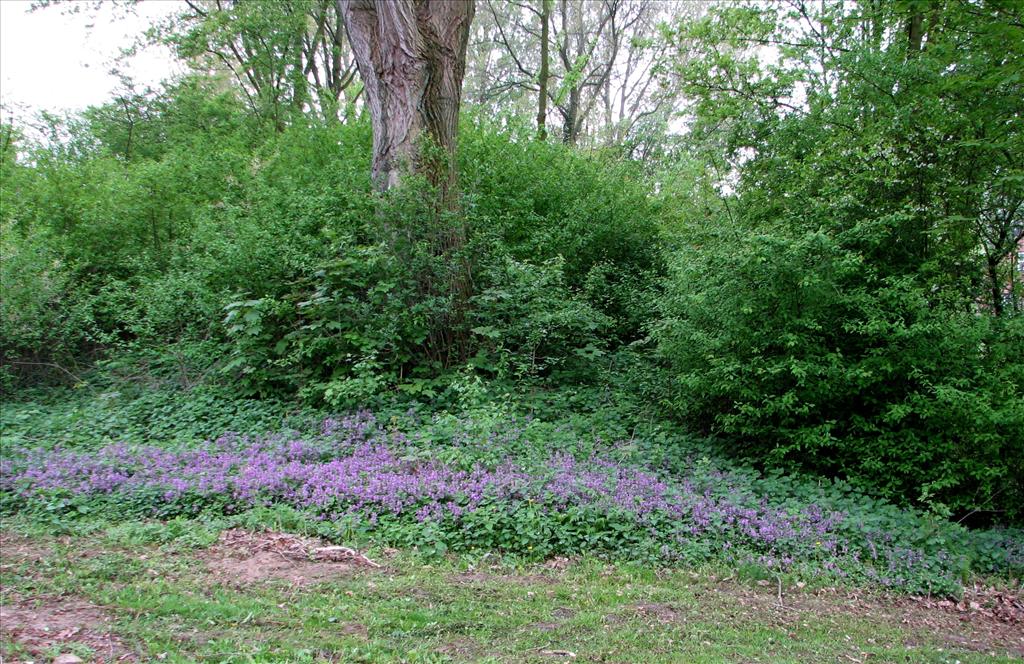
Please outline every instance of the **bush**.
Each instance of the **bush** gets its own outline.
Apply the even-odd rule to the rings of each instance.
[[[131,97],[141,123],[129,134],[121,107],[92,108],[82,118],[50,119],[54,135],[68,139],[29,147],[34,166],[6,163],[20,196],[2,212],[27,248],[6,261],[5,280],[12,288],[5,332],[6,355],[74,358],[89,350],[208,340],[221,344],[221,372],[252,395],[301,395],[309,401],[347,407],[368,403],[391,389],[434,390],[441,375],[474,357],[477,368],[548,379],[554,369],[579,366],[640,333],[660,266],[656,227],[647,205],[645,187],[629,166],[602,163],[559,146],[512,140],[485,126],[466,123],[462,136],[461,206],[449,214],[430,209],[420,182],[382,198],[370,193],[369,160],[371,136],[368,124],[297,121],[280,131],[269,131],[248,117],[238,102],[190,79],[160,97]],[[441,248],[446,229],[465,228],[466,244],[456,253]]]
[[[322,263],[314,274],[294,282],[300,289],[282,296],[235,301],[226,306],[225,324],[233,345],[231,359],[222,370],[240,374],[245,387],[258,392],[293,392],[305,389],[307,396],[320,396],[336,407],[364,404],[396,378],[401,367],[418,355],[428,334],[432,302],[417,302],[411,273],[379,245],[358,246],[339,244],[335,257]]]
[[[69,278],[58,255],[48,244],[44,235],[24,235],[6,223],[0,227],[0,305],[0,390],[6,391],[28,376],[44,373],[58,374],[57,365],[72,364],[76,358],[81,356],[89,339],[87,324],[89,316],[87,304],[70,288]],[[69,375],[65,374],[60,378],[66,380]]]
[[[471,300],[472,332],[479,338],[480,352],[475,362],[478,366],[495,368],[518,378],[535,377],[564,366],[567,362],[595,360],[605,354],[607,337],[614,320],[600,312],[566,286],[562,258],[554,259],[540,265],[534,265],[506,257],[484,273],[484,282],[492,284]]]
[[[528,133],[510,138],[481,121],[475,124],[463,123],[460,135],[459,168],[471,233],[479,242],[519,261],[542,263],[560,258],[566,285],[585,294],[588,303],[612,318],[615,338],[631,341],[641,335],[650,310],[640,307],[664,270],[658,212],[649,196],[650,188],[638,164],[622,161],[606,161],[580,153],[564,145],[539,143]]]
[[[1024,515],[1024,357],[1008,350],[1021,342],[1022,321],[954,311],[909,278],[881,277],[855,251],[847,250],[827,234],[816,232],[802,235],[762,234],[712,243],[679,254],[664,304],[664,318],[657,332],[660,356],[671,370],[674,387],[667,404],[679,416],[723,437],[734,452],[770,464],[786,464],[844,477],[883,496],[930,506],[945,515],[976,510],[1012,519]]]

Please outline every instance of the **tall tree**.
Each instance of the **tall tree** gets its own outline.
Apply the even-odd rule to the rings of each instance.
[[[338,0],[363,84],[373,127],[372,179],[376,188],[383,191],[396,186],[407,173],[420,173],[439,189],[443,200],[453,190],[456,176],[454,153],[469,31],[475,10],[474,2],[465,0]]]
[[[660,23],[687,14],[699,14],[705,10],[705,0],[680,3],[649,0],[545,0],[515,1],[483,0],[480,20],[475,24],[471,37],[467,80],[468,98],[498,116],[536,115],[537,135],[557,131],[565,143],[594,142],[623,146],[630,154],[653,133],[664,134],[657,128],[665,126],[672,100],[661,93],[651,73],[659,67],[665,44],[655,39]]]
[[[343,30],[336,0],[281,0],[270,3],[249,2],[238,0],[185,0],[182,8],[158,27],[157,34],[195,68],[207,72],[227,72],[236,81],[254,113],[271,120],[282,130],[293,115],[307,111],[320,112],[325,118],[336,118],[341,108],[342,96],[354,88],[355,67]]]
[[[548,85],[550,75],[549,64],[551,4],[552,0],[541,0],[541,40],[540,49],[541,57],[539,75],[538,113],[537,118],[538,139],[544,141],[547,135],[546,124]]]

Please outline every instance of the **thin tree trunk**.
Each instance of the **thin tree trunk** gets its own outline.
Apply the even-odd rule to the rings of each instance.
[[[1003,312],[1003,296],[1002,285],[1000,282],[998,271],[998,258],[994,256],[990,256],[987,260],[987,273],[989,278],[993,312],[995,316],[1002,316]]]
[[[547,134],[546,125],[547,103],[549,76],[549,61],[550,57],[549,46],[550,39],[549,35],[551,11],[551,0],[541,0],[542,4],[541,17],[541,57],[539,77],[539,93],[537,123],[538,134],[538,140],[542,141],[546,140]]]
[[[578,117],[580,102],[580,88],[575,86],[569,89],[568,102],[564,116],[565,120],[563,128],[563,143],[569,145],[575,145],[578,137]]]
[[[908,58],[912,57],[922,50],[923,30],[923,15],[919,10],[914,9],[907,23],[908,47]]]

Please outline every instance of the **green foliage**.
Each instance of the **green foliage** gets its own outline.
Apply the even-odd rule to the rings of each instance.
[[[81,373],[81,381],[73,387],[20,389],[16,399],[8,399],[0,414],[0,421],[5,449],[21,446],[64,446],[89,449],[113,442],[148,441],[155,444],[180,445],[212,438],[228,431],[254,432],[288,428],[305,429],[313,425],[316,414],[310,410],[271,399],[261,400],[243,398],[234,390],[207,380],[216,346],[208,344],[184,344],[154,352],[138,352],[100,363],[99,369]]]
[[[437,460],[466,471],[516,460],[540,475],[553,454],[631,464],[691,480],[713,496],[728,477],[745,505],[846,513],[843,534],[856,550],[831,553],[800,544],[795,569],[837,580],[836,559],[862,581],[877,537],[892,537],[926,562],[915,567],[888,548],[902,588],[953,593],[963,575],[1020,570],[1007,552],[1017,533],[967,530],[949,519],[980,525],[1024,520],[1024,291],[1020,255],[1024,230],[1024,38],[1019,8],[1003,2],[954,3],[934,13],[920,2],[729,3],[665,29],[651,44],[662,96],[684,108],[688,131],[650,151],[659,161],[613,159],[631,148],[583,152],[535,140],[532,121],[504,117],[500,126],[468,113],[459,131],[458,192],[445,210],[422,180],[380,196],[370,191],[371,126],[340,106],[355,99],[359,85],[310,78],[342,42],[332,3],[304,1],[282,4],[233,2],[174,17],[154,35],[190,59],[234,53],[239,87],[217,77],[189,76],[158,92],[127,89],[110,102],[73,117],[42,116],[34,141],[13,125],[0,125],[0,388],[12,396],[0,415],[5,445],[90,448],[116,441],[181,446],[224,433],[308,428],[317,408],[338,412],[373,407],[386,427],[410,433],[409,463]],[[76,498],[56,490],[30,509],[56,532],[98,515],[171,519],[111,535],[130,542],[188,540],[180,516],[217,514],[217,519],[414,546],[429,554],[494,549],[529,558],[590,552],[642,561],[725,562],[754,579],[775,573],[762,548],[712,534],[683,542],[678,523],[586,507],[551,510],[530,498],[485,506],[462,519],[421,522],[410,514],[327,522],[279,505],[239,515],[229,497],[186,494],[172,502],[140,492],[124,502]],[[303,61],[302,47],[315,33],[320,61]],[[194,536],[196,546],[211,541],[213,527]],[[814,481],[788,473],[799,469],[825,477]]]
[[[222,370],[240,373],[246,384],[258,390],[319,390],[330,405],[352,407],[370,400],[388,384],[387,372],[411,360],[427,336],[428,304],[415,303],[409,295],[415,290],[409,275],[381,246],[338,246],[337,255],[323,264],[308,281],[301,282],[306,291],[286,294],[279,299],[265,298],[232,302],[226,306],[225,326],[233,344],[233,358]],[[309,298],[295,303],[297,295]]]
[[[533,377],[547,373],[569,361],[584,362],[596,360],[605,354],[606,339],[613,320],[570,291],[564,282],[563,259],[555,259],[536,266],[507,258],[485,274],[486,283],[493,284],[472,299],[473,322],[477,324],[471,331],[480,338],[480,353],[473,362],[482,368],[493,368],[519,378]]]
[[[4,165],[2,220],[3,261],[4,339],[4,375],[25,375],[23,363],[69,365],[98,348],[111,348],[133,340],[152,342],[209,336],[219,308],[218,295],[196,270],[194,236],[202,208],[221,206],[247,174],[246,153],[251,149],[253,133],[230,95],[216,93],[203,81],[186,80],[162,97],[137,96],[86,112],[84,119],[46,117],[47,143],[19,145],[20,158]]]
[[[843,251],[821,233],[787,241],[777,236],[755,236],[711,251],[708,247],[682,256],[666,304],[668,316],[660,328],[661,352],[675,372],[676,390],[671,406],[682,416],[728,436],[737,450],[774,462],[798,462],[820,471],[844,475],[880,489],[884,495],[944,501],[955,495],[974,498],[950,505],[955,509],[1012,505],[1019,501],[1019,431],[1022,425],[1020,364],[1003,350],[1020,342],[1020,322],[934,309],[925,294],[904,280],[865,277],[866,267],[856,254]]]
[[[421,524],[405,519],[381,519],[373,532],[383,541],[406,547],[415,547],[429,554],[442,555],[448,552],[498,551],[512,553],[528,560],[542,560],[558,555],[610,554],[616,557],[628,555],[631,560],[654,561],[657,557],[656,543],[630,516],[575,506],[553,513],[531,504],[523,504],[511,509],[506,505],[485,506],[458,520],[447,520],[437,524]]]
[[[5,492],[2,510],[30,520],[48,533],[86,533],[107,526],[107,538],[114,543],[172,543],[184,549],[214,542],[217,531],[228,527],[265,528],[315,535],[348,544],[399,545],[432,556],[454,553],[501,552],[529,560],[584,555],[654,564],[725,565],[758,579],[784,574],[827,582],[870,582],[914,592],[958,594],[962,582],[976,575],[1020,574],[1024,556],[1020,530],[971,530],[932,514],[900,507],[841,481],[823,481],[777,470],[765,473],[719,455],[677,428],[642,423],[627,395],[613,395],[610,406],[587,407],[592,397],[571,391],[546,395],[553,407],[545,416],[525,415],[521,396],[490,392],[482,384],[459,386],[464,406],[434,413],[427,404],[399,409],[378,421],[409,444],[400,453],[405,465],[438,462],[466,471],[514,464],[524,475],[523,495],[438,520],[421,520],[413,507],[399,514],[351,512],[331,518],[278,503],[244,510],[230,493],[187,491],[169,501],[160,488],[113,497],[54,489],[26,500]],[[218,425],[247,435],[294,426],[288,441],[317,435],[312,414],[269,401],[257,402],[199,387],[185,393],[158,386],[128,388],[119,393],[53,395],[55,400],[12,404],[2,422],[5,445],[39,445],[91,449],[107,441],[164,445],[170,450],[186,448]],[[713,519],[709,528],[691,537],[680,537],[680,518],[655,512],[642,517],[607,505],[571,504],[554,509],[528,487],[553,473],[552,458],[597,459],[608,467],[644,469],[709,501],[721,500],[752,513],[838,515],[824,542],[779,539],[770,549]],[[106,377],[94,376],[95,384],[116,384],[116,368],[108,367]]]
[[[67,276],[62,270],[58,258],[41,236],[29,237],[20,236],[3,224],[0,228],[0,252],[3,256],[0,269],[0,359],[3,365],[0,375],[0,388],[8,389],[17,375],[32,374],[31,369],[54,358],[71,358],[79,351],[84,334],[76,320],[82,312],[70,299],[66,290]]]
[[[465,190],[471,231],[478,242],[497,247],[518,261],[538,264],[561,258],[567,287],[585,291],[588,302],[613,319],[611,331],[620,339],[631,340],[639,336],[652,311],[649,296],[665,263],[658,249],[661,243],[658,211],[653,205],[639,164],[586,157],[564,146],[543,144],[530,140],[532,128],[513,140],[491,130],[481,122],[481,126],[463,124],[460,140],[460,181]]]
[[[723,436],[731,449],[767,464],[790,464],[846,478],[885,496],[928,506],[943,516],[972,514],[1018,519],[1024,509],[1024,408],[1024,354],[1007,350],[1022,343],[1017,259],[1024,219],[1021,215],[1021,145],[1021,50],[1000,45],[1009,32],[1020,34],[999,11],[985,19],[961,7],[933,16],[926,49],[908,43],[904,28],[919,6],[864,5],[823,7],[806,20],[822,29],[816,34],[778,7],[728,6],[669,37],[692,55],[677,73],[695,98],[696,132],[708,173],[685,179],[730,191],[709,205],[706,187],[677,207],[681,222],[672,229],[678,247],[656,337],[674,387],[658,395],[679,415]],[[751,57],[741,44],[758,40],[780,44],[780,61],[769,66]],[[802,88],[807,103],[793,105],[795,89]]]
[[[442,374],[472,358],[478,369],[522,377],[550,377],[554,369],[585,368],[622,340],[636,336],[652,301],[653,285],[661,260],[647,249],[658,242],[656,226],[643,211],[646,199],[640,182],[622,187],[627,168],[610,169],[565,149],[532,143],[516,145],[484,125],[464,128],[462,205],[455,212],[438,212],[419,182],[380,198],[369,191],[370,132],[367,124],[297,120],[284,127],[268,127],[249,115],[238,100],[200,79],[188,79],[163,94],[128,94],[77,119],[50,119],[52,143],[28,146],[33,164],[8,163],[19,198],[5,207],[4,322],[6,381],[28,373],[12,369],[30,362],[66,376],[60,368],[94,351],[209,340],[219,344],[217,373],[253,396],[300,395],[309,402],[345,409],[370,404],[391,391],[434,395],[445,389]],[[468,243],[457,253],[449,252],[451,228],[462,228]],[[550,168],[567,174],[556,181],[545,176]]]

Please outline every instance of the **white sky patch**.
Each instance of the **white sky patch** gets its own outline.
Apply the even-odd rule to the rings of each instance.
[[[174,0],[150,0],[140,3],[132,14],[106,3],[94,12],[90,6],[70,15],[62,5],[31,11],[28,0],[0,0],[0,97],[4,118],[27,118],[40,111],[60,112],[76,111],[108,101],[120,86],[120,80],[110,72],[121,50],[128,47],[153,23],[179,9],[182,4]],[[119,66],[140,87],[153,86],[185,70],[167,48],[150,46]]]

